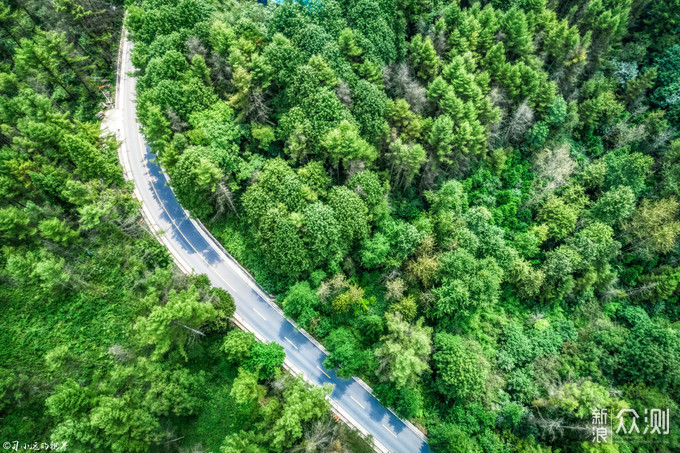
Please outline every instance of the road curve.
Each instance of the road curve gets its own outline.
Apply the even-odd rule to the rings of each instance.
[[[295,374],[301,373],[308,382],[318,385],[330,383],[334,386],[330,399],[335,412],[341,419],[373,437],[374,446],[377,451],[405,453],[429,452],[425,436],[409,423],[403,421],[379,403],[372,395],[365,383],[355,379],[342,379],[324,366],[326,354],[322,347],[295,327],[272,302],[270,297],[260,289],[249,274],[228,255],[211,235],[180,206],[167,182],[166,176],[154,161],[154,157],[140,132],[136,114],[135,93],[136,79],[130,75],[134,70],[130,58],[131,43],[124,35],[121,39],[115,108],[107,116],[103,125],[114,132],[122,143],[118,153],[127,179],[134,182],[136,196],[140,202],[145,219],[159,240],[166,246],[176,262],[184,271],[207,275],[214,286],[224,288],[234,297],[236,305],[235,321],[247,330],[251,331],[262,341],[278,343],[284,347],[286,355],[286,366]]]

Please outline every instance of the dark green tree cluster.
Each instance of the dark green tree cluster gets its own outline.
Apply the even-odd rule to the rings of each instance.
[[[232,452],[282,452],[297,448],[307,451],[364,451],[369,446],[356,434],[333,420],[327,400],[328,388],[309,389],[305,383],[281,371],[285,355],[281,346],[261,343],[230,324],[236,307],[230,293],[211,286],[206,275],[181,275],[166,250],[148,230],[119,165],[116,138],[101,132],[100,109],[107,109],[105,92],[112,80],[123,17],[123,2],[60,0],[45,2],[27,0],[0,2],[0,307],[4,316],[0,326],[0,439],[31,443],[67,443],[67,451],[130,452],[197,450]],[[180,136],[169,143],[166,158],[181,169],[173,182],[182,202],[199,208],[199,197],[216,191],[221,194],[219,209],[230,209],[226,164],[239,153],[240,129],[230,120],[233,110],[225,104],[216,104],[213,111],[194,113],[189,117],[191,148],[182,153]],[[171,82],[173,64],[180,69],[186,57],[168,52],[146,84]],[[184,88],[180,85],[156,89],[172,102]],[[196,77],[201,80],[207,70],[195,57]],[[181,121],[182,109],[166,121]],[[181,17],[192,14],[187,2]],[[198,99],[189,88],[185,99]],[[160,144],[165,133],[161,127],[156,144]],[[233,168],[242,170],[241,161],[233,161]]]
[[[680,14],[677,1],[396,1],[371,0],[273,3],[145,0],[128,9],[139,76],[140,117],[151,143],[171,175],[181,201],[199,217],[278,299],[285,313],[322,341],[330,352],[327,361],[342,376],[360,375],[372,384],[381,400],[428,431],[432,447],[439,451],[669,451],[680,442],[677,427],[657,444],[620,442],[608,450],[597,449],[583,429],[594,408],[678,408],[680,389],[674,366],[679,353],[680,233],[680,47],[677,30]]]

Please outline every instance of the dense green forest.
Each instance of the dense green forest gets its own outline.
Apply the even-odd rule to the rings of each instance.
[[[135,43],[133,61],[138,70],[139,115],[148,139],[171,178],[176,195],[272,293],[288,315],[324,343],[330,353],[327,363],[342,376],[360,375],[371,383],[383,402],[425,429],[435,450],[443,452],[578,451],[635,452],[670,451],[680,443],[676,417],[680,395],[680,262],[680,138],[680,5],[677,0],[495,0],[479,2],[430,0],[328,0],[262,5],[253,1],[143,0],[129,5],[127,23]],[[621,435],[617,444],[592,443],[591,413],[598,409],[670,409],[671,432],[635,440]]]
[[[281,372],[284,355],[282,346],[257,342],[253,335],[229,326],[235,308],[232,297],[223,290],[211,287],[206,276],[186,276],[173,266],[168,253],[147,229],[118,162],[116,139],[101,134],[98,116],[107,107],[105,94],[114,75],[124,11],[122,2],[95,0],[18,1],[0,2],[0,308],[0,444],[67,444],[67,452],[188,452],[257,453],[291,451],[371,452],[362,439],[334,421],[326,398],[329,388],[308,389],[303,381]]]

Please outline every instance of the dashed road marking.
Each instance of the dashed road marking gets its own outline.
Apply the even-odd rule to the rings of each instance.
[[[291,340],[284,336],[284,339],[287,341],[297,350],[298,348]]]
[[[266,321],[266,318],[258,311],[256,310],[258,309],[253,308],[253,309],[255,312],[257,314],[264,320]]]
[[[331,379],[331,377],[321,368],[317,365],[316,367],[328,378]]]
[[[398,437],[395,433],[384,424],[382,424],[383,428],[384,428],[389,432],[396,438]]]
[[[350,394],[350,398],[363,409],[365,409],[364,405],[362,404],[352,396]]]

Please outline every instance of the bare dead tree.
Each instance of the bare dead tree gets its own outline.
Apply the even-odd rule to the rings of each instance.
[[[405,63],[401,63],[385,67],[383,73],[383,79],[386,90],[389,95],[394,98],[401,98],[405,99],[415,113],[421,113],[427,104],[426,89],[422,87],[412,74],[409,66]]]
[[[322,301],[326,301],[330,297],[331,291],[331,286],[326,282],[321,282],[318,289],[317,289],[316,293]]]
[[[348,180],[357,173],[365,169],[365,162],[358,160],[351,160],[345,165],[346,169],[346,177]]]
[[[202,41],[198,37],[194,36],[188,37],[186,42],[187,50],[187,58],[190,62],[195,55],[199,55],[205,59],[207,54],[207,50]]]
[[[289,379],[289,375],[283,375],[280,377],[275,379],[271,379],[267,384],[273,394],[279,395],[282,394],[286,387],[287,379]]]
[[[130,358],[131,354],[120,345],[119,344],[115,344],[108,349],[108,353],[115,359],[121,362],[126,362]]]
[[[212,196],[216,211],[216,212],[212,219],[214,221],[220,218],[228,210],[229,210],[238,216],[238,212],[237,212],[233,197],[233,194],[227,183],[227,179],[222,179],[216,186],[215,191]]]
[[[627,290],[625,292],[627,297],[631,298],[643,296],[647,294],[653,290],[658,286],[658,282],[651,282],[641,286]]]
[[[207,453],[207,450],[199,443],[200,444],[193,445],[189,447],[182,447],[179,449],[180,453]],[[183,438],[182,436],[181,438],[179,438],[173,439],[165,443],[169,443],[174,442]]]
[[[436,160],[434,156],[430,155],[427,162],[423,165],[422,170],[420,182],[419,186],[421,191],[427,190],[431,190],[435,188],[435,181],[437,177],[440,173],[440,169]]]
[[[224,99],[227,93],[233,91],[234,87],[232,81],[232,69],[226,60],[216,51],[214,51],[208,56],[207,63],[210,68],[210,74],[211,80],[216,91]]]
[[[511,117],[509,117],[505,125],[505,134],[504,139],[506,144],[513,142],[517,142],[523,139],[524,135],[532,125],[534,121],[534,114],[533,110],[529,105],[527,99],[520,104]]]
[[[569,179],[576,169],[577,165],[570,155],[570,145],[566,142],[554,147],[546,148],[535,156],[532,167],[538,179],[542,180],[545,184],[542,190],[547,192],[551,192],[558,188],[567,184]]]
[[[610,287],[612,288],[609,288],[599,292],[600,297],[603,302],[605,302],[609,301],[614,297],[618,298],[626,295],[624,291],[616,288]]]
[[[540,428],[550,436],[553,441],[558,437],[561,437],[564,433],[565,428],[563,419],[559,418],[551,419],[553,418],[545,418],[541,413],[539,409],[537,409],[538,418],[532,413],[528,418],[528,422]]]
[[[324,302],[334,297],[338,294],[349,288],[349,284],[344,274],[338,273],[332,277],[322,282],[317,291],[317,294],[320,298]]]
[[[326,420],[318,420],[309,428],[305,430],[303,439],[300,443],[288,451],[291,453],[306,453],[327,452],[330,445],[337,439],[338,435],[339,425],[332,419]]]
[[[675,134],[675,130],[669,128],[664,130],[658,134],[649,142],[649,146],[653,152],[657,152],[666,146],[670,140]]]
[[[415,24],[415,28],[416,32],[422,35],[427,35],[430,27],[429,23],[425,21],[422,17],[418,17],[418,18]]]
[[[394,279],[387,281],[385,285],[387,290],[385,298],[387,300],[399,300],[403,297],[406,287],[403,279],[399,278],[394,278]]]
[[[174,320],[171,322],[176,325],[184,328],[190,332],[193,336],[198,337],[198,336],[205,337],[204,333],[187,325]]]
[[[436,52],[438,56],[444,58],[449,49],[446,33],[442,30],[435,30],[432,34],[431,38]]]
[[[418,303],[424,312],[428,312],[434,305],[435,301],[435,297],[432,291],[425,291],[420,293],[418,300]]]
[[[114,221],[120,228],[124,233],[133,238],[140,237],[142,233],[143,229],[140,221],[142,217],[137,213],[133,212],[122,218],[118,218]]]
[[[632,125],[627,121],[619,121],[606,131],[605,135],[613,145],[613,148],[621,148],[644,137],[646,133],[646,128],[645,124]]]
[[[273,124],[269,118],[270,109],[267,104],[265,95],[261,89],[255,89],[250,92],[249,97],[247,111],[245,116],[252,121],[262,124]]]
[[[172,109],[168,108],[166,113],[170,122],[170,126],[173,131],[177,133],[181,133],[188,128],[189,124],[186,122],[175,112]]]
[[[402,274],[401,273],[399,269],[392,269],[385,273],[381,276],[381,280],[382,282],[386,282],[394,279],[400,276]]]
[[[350,89],[348,83],[341,79],[338,85],[335,90],[336,95],[341,102],[346,108],[350,109],[353,102]]]

